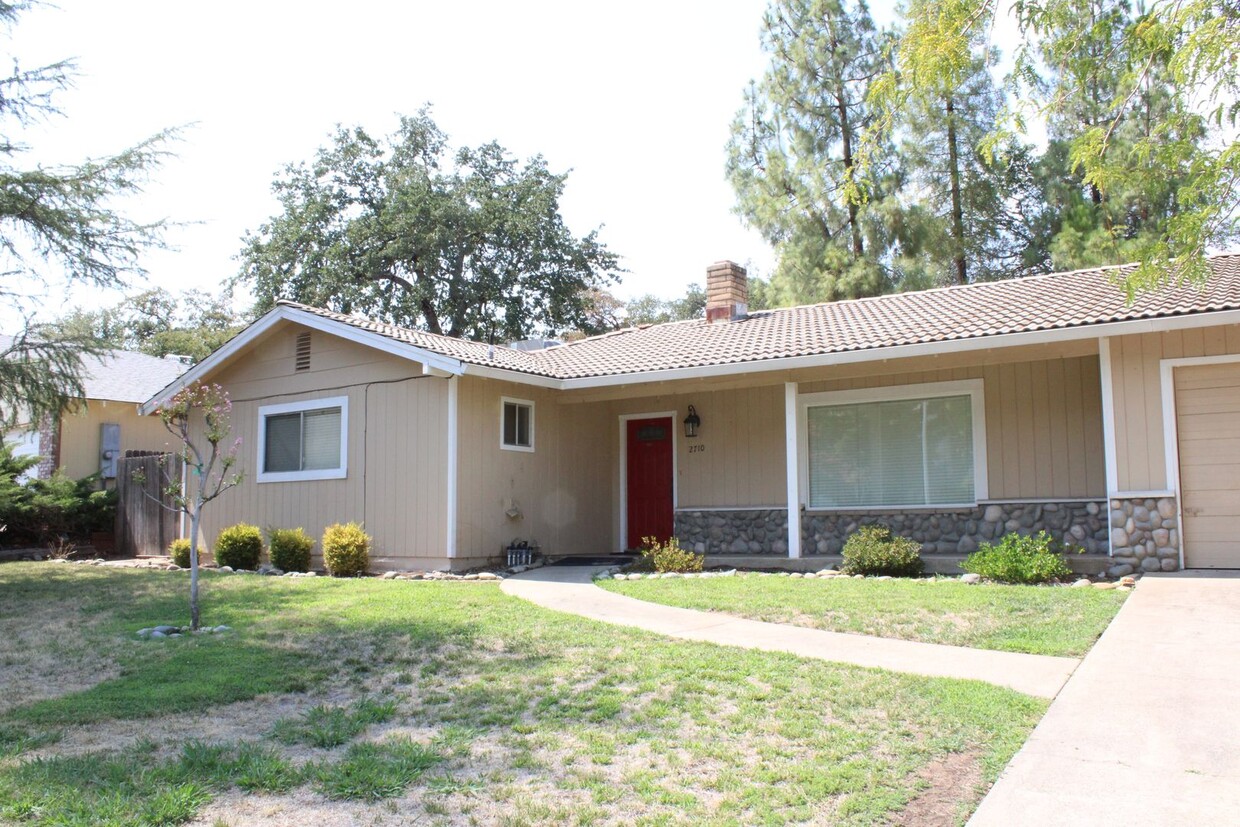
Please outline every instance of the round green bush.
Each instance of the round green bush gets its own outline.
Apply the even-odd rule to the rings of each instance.
[[[263,548],[261,531],[256,525],[238,524],[221,530],[215,545],[214,557],[218,566],[228,566],[236,570],[256,570],[259,565]]]
[[[191,549],[190,540],[183,538],[172,540],[168,547],[168,553],[173,564],[183,568],[189,568],[191,561]]]
[[[960,565],[962,569],[999,582],[1015,584],[1034,584],[1050,582],[1068,577],[1072,572],[1049,534],[1042,530],[1037,535],[1029,536],[1014,533],[1006,535],[996,544],[984,543]]]
[[[843,558],[842,571],[849,574],[904,576],[915,576],[922,573],[924,565],[920,555],[920,544],[911,539],[899,536],[893,536],[886,526],[870,525],[859,528],[845,543],[842,553]]]
[[[274,529],[270,530],[269,554],[272,565],[285,571],[305,572],[309,570],[314,541],[301,527],[294,529]]]
[[[324,532],[321,543],[325,569],[330,575],[336,577],[351,577],[364,574],[368,569],[371,538],[358,523],[351,522],[346,524],[334,524],[327,527]]]

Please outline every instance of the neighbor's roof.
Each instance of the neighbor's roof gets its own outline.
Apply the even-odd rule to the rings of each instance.
[[[746,319],[717,323],[695,320],[630,328],[537,351],[526,352],[412,330],[289,302],[283,304],[467,363],[558,379],[571,379],[734,364],[982,338],[1005,334],[1087,327],[1091,325],[1240,309],[1240,254],[1222,254],[1209,259],[1211,275],[1205,285],[1174,285],[1141,294],[1129,305],[1121,284],[1137,265],[1123,265],[781,309],[751,312]]]
[[[187,370],[188,366],[174,357],[159,358],[136,352],[113,350],[100,357],[87,357],[83,359],[85,398],[138,403],[144,402]]]
[[[136,403],[144,402],[187,370],[187,365],[172,357],[160,358],[140,353],[120,350],[112,350],[99,357],[87,356],[82,359],[85,398]],[[12,336],[0,334],[0,351],[8,348],[14,340]]]

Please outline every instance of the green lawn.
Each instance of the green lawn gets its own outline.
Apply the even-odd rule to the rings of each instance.
[[[623,581],[599,581],[604,588],[642,600],[701,610],[724,612],[753,619],[837,631],[988,649],[1039,654],[1079,656],[1088,651],[1118,611],[1127,594],[1110,590],[1042,586],[968,585],[952,579],[908,579],[796,578],[749,573],[730,577]]]
[[[204,622],[234,626],[234,632],[153,642],[134,639],[137,628],[185,621],[186,574],[33,563],[0,565],[0,823],[85,825],[202,823],[643,824],[924,823],[964,819],[1043,713],[1045,702],[987,684],[895,674],[658,637],[546,611],[504,595],[495,584],[203,575]]]

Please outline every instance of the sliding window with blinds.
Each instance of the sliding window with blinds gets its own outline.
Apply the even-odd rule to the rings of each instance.
[[[806,407],[808,506],[812,508],[858,508],[904,506],[960,505],[976,501],[972,396],[962,395]]]
[[[335,398],[268,406],[260,408],[260,482],[337,478],[344,476],[347,398]]]

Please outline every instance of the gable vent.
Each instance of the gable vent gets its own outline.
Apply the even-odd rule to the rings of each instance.
[[[311,332],[303,332],[298,334],[296,339],[295,358],[295,372],[309,371],[311,362]]]

